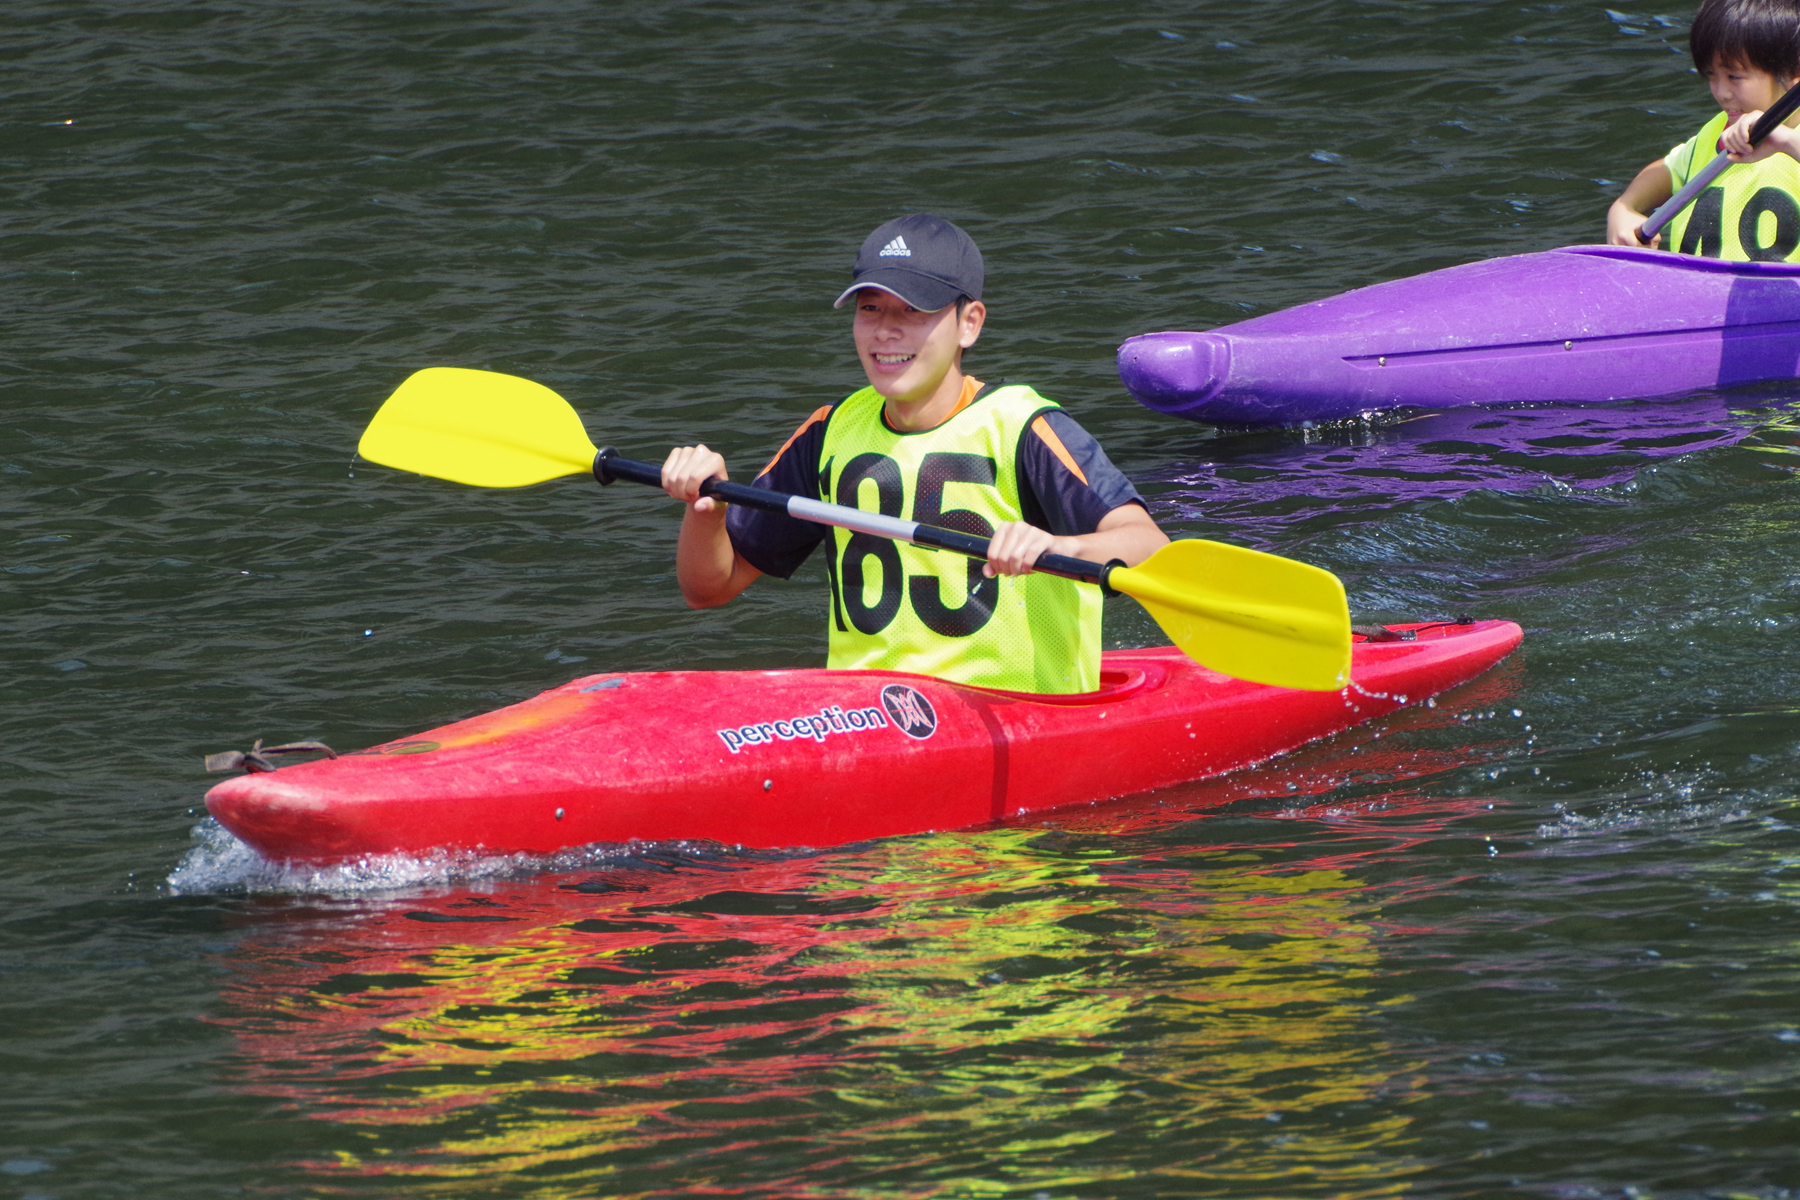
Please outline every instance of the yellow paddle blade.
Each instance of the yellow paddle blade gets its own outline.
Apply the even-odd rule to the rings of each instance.
[[[1139,600],[1178,647],[1200,663],[1221,673],[1253,682],[1306,690],[1337,691],[1348,684],[1351,655],[1351,628],[1344,590],[1336,576],[1320,568],[1246,548],[1198,539],[1172,541],[1135,568],[1116,568],[1107,579],[1112,587]]]
[[[402,383],[376,413],[359,442],[358,454],[376,463],[475,486],[518,487],[591,470],[596,450],[575,410],[555,392],[533,381],[500,373],[458,368],[433,367],[417,371]]]

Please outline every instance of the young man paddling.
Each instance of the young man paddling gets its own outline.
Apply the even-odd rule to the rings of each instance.
[[[725,506],[698,493],[705,480],[728,478],[724,458],[702,445],[674,449],[663,466],[663,487],[687,505],[677,548],[677,578],[687,603],[701,609],[728,602],[763,573],[788,578],[821,541],[830,549],[829,667],[907,670],[987,687],[1058,694],[1098,687],[1101,593],[1095,586],[1031,572],[1043,553],[1135,565],[1167,543],[1134,487],[1062,408],[1023,385],[988,385],[962,372],[962,354],[977,341],[985,320],[982,256],[965,231],[938,217],[918,213],[889,221],[866,238],[838,307],[854,303],[853,341],[870,386],[810,414],[753,484],[992,538],[988,563],[772,514]]]

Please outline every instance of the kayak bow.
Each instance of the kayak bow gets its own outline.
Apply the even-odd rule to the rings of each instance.
[[[1218,425],[1261,426],[1341,419],[1399,406],[1434,410],[1481,404],[1616,401],[1800,379],[1800,264],[1733,262],[1629,247],[1577,246],[1477,262],[1376,285],[1203,332],[1156,332],[1130,338],[1118,350],[1119,377],[1136,400],[1157,412]]]

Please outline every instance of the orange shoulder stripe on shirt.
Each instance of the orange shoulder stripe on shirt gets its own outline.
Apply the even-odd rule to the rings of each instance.
[[[1040,415],[1033,420],[1031,427],[1064,465],[1086,486],[1090,483],[1064,444],[1048,424],[1046,419]]]
[[[826,405],[814,411],[793,433],[760,472],[758,477],[768,473],[798,438],[812,425],[828,418],[834,406]]]

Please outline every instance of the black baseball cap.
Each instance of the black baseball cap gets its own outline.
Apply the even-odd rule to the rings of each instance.
[[[837,298],[833,307],[842,307],[857,290],[870,286],[888,292],[920,311],[937,311],[965,296],[979,300],[984,278],[983,258],[973,239],[956,225],[933,214],[904,215],[880,226],[865,239],[854,263],[852,283]]]

